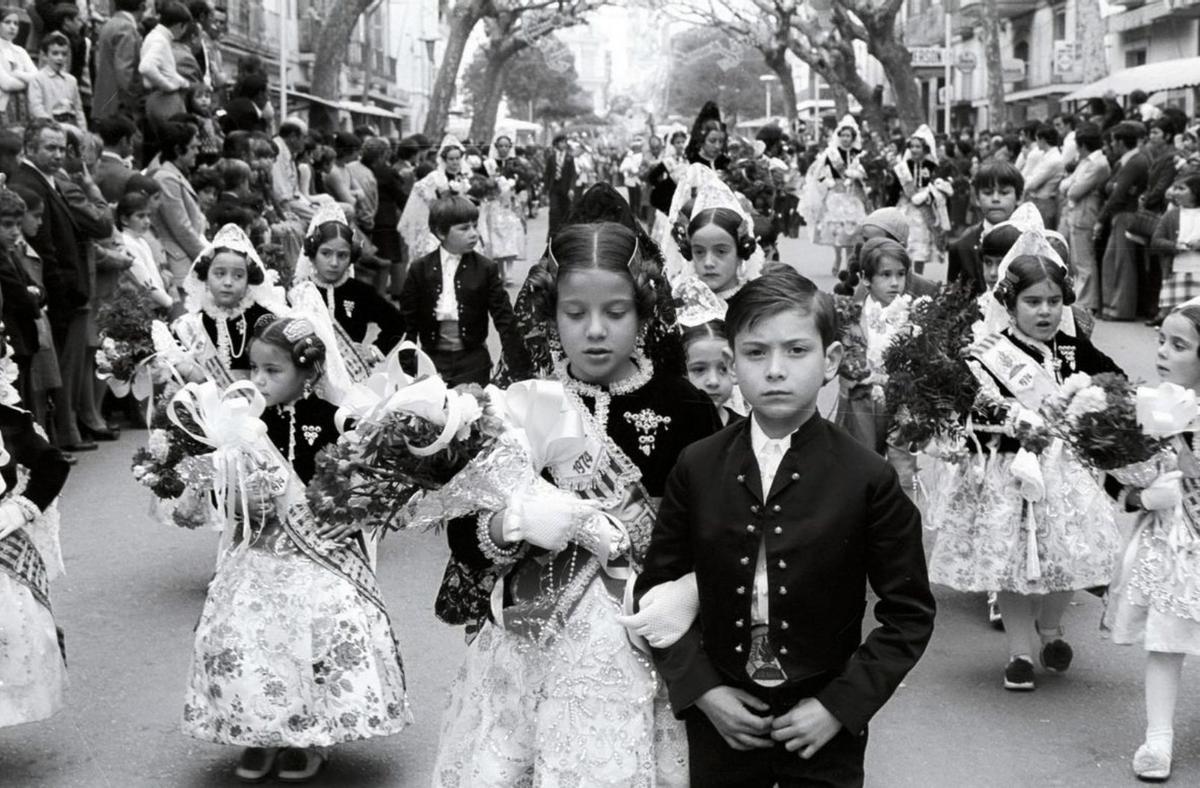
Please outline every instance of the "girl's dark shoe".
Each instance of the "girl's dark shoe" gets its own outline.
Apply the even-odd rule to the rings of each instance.
[[[248,783],[256,783],[265,780],[272,772],[279,752],[279,748],[265,748],[252,747],[244,749],[235,774],[240,781]]]

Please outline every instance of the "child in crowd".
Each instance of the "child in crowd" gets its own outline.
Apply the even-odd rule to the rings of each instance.
[[[463,611],[456,621],[479,629],[451,691],[433,772],[435,787],[505,788],[518,785],[678,786],[687,784],[685,733],[672,716],[660,681],[645,656],[631,645],[618,619],[624,583],[611,581],[641,564],[665,478],[684,447],[717,428],[711,401],[658,359],[641,352],[640,334],[667,330],[668,299],[658,265],[641,246],[634,231],[615,222],[567,225],[551,239],[547,263],[530,278],[534,322],[556,339],[551,379],[516,383],[504,393],[510,424],[530,446],[537,481],[518,485],[498,508],[452,524],[448,530],[453,558],[439,601],[445,610]],[[565,428],[578,438],[561,440]]]
[[[696,212],[677,235],[680,253],[691,265],[692,273],[724,301],[728,301],[761,266],[761,258],[753,269],[748,263],[758,249],[758,245],[742,215],[728,207],[715,207]]]
[[[983,293],[990,289],[986,284],[980,252],[981,239],[991,228],[1010,219],[1022,197],[1024,186],[1024,180],[1019,170],[1009,162],[991,159],[981,164],[972,179],[971,187],[975,201],[982,215],[981,221],[967,228],[961,237],[950,245],[947,282],[965,281],[974,293]],[[995,258],[995,265],[999,264],[999,258]]]
[[[225,545],[197,627],[183,718],[183,732],[202,740],[244,747],[235,775],[245,782],[259,782],[274,773],[283,782],[303,782],[315,777],[328,757],[327,748],[343,742],[399,733],[411,720],[398,646],[360,535],[317,522],[308,508],[303,491],[315,473],[317,453],[337,440],[336,405],[320,396],[327,350],[308,319],[266,317],[257,323],[249,349],[251,378],[267,409],[261,415],[267,435],[254,447],[286,476],[287,484],[268,488],[259,483],[225,525]]]
[[[716,407],[723,427],[744,417],[729,406],[736,388],[736,377],[733,371],[732,349],[723,320],[711,320],[698,325],[683,327],[682,334],[688,380],[711,398]]]
[[[885,238],[875,238],[862,245],[857,262],[867,287],[861,301],[861,312],[858,321],[841,326],[844,347],[861,346],[863,357],[852,364],[843,363],[841,371],[841,394],[837,415],[837,424],[881,456],[886,456],[896,469],[905,490],[913,490],[916,467],[915,455],[905,447],[892,446],[888,441],[890,426],[883,390],[887,376],[883,361],[884,355],[894,338],[907,325],[911,296],[905,293],[911,265],[907,252],[898,242]]]
[[[649,591],[694,572],[699,594],[698,619],[680,640],[655,652],[655,662],[667,682],[673,709],[687,723],[691,786],[826,784],[862,784],[867,721],[881,708],[919,658],[931,635],[935,607],[926,576],[919,512],[902,492],[895,473],[881,458],[816,413],[817,392],[837,374],[843,348],[837,341],[833,299],[793,270],[779,266],[746,285],[731,303],[727,318],[739,383],[752,410],[749,418],[685,449],[669,478],[635,597],[644,602]],[[863,642],[860,636],[868,581],[880,598],[873,613],[880,623]]]
[[[522,340],[516,330],[512,307],[498,268],[494,262],[475,251],[479,238],[476,226],[480,211],[471,200],[460,195],[436,199],[429,208],[429,227],[441,247],[412,263],[400,296],[400,308],[407,337],[419,341],[448,385],[464,383],[487,384],[491,373],[491,360],[486,346],[489,314],[500,337],[503,355],[509,368],[524,369]]]
[[[1177,180],[1167,191],[1167,198],[1173,205],[1158,222],[1151,243],[1151,251],[1160,256],[1163,272],[1163,281],[1159,298],[1160,308],[1168,311],[1200,295],[1200,174],[1193,174]]]
[[[73,125],[82,130],[88,127],[76,78],[69,72],[70,41],[61,31],[53,31],[41,39],[40,48],[43,64],[27,88],[30,116],[34,118],[52,118],[55,106],[65,99],[73,109]]]
[[[1139,780],[1162,781],[1170,777],[1173,745],[1173,719],[1185,655],[1200,655],[1200,567],[1194,552],[1200,525],[1196,491],[1200,487],[1196,432],[1187,432],[1173,441],[1173,457],[1161,476],[1144,489],[1129,488],[1125,497],[1126,507],[1141,512],[1126,554],[1121,579],[1113,584],[1105,621],[1116,644],[1142,644],[1147,652],[1145,675],[1146,734],[1144,742],[1135,752],[1132,767]],[[1174,309],[1164,321],[1159,333],[1157,358],[1159,373],[1164,380],[1200,393],[1200,304],[1192,303]]]
[[[992,295],[1007,310],[1008,325],[983,324],[971,349],[970,368],[982,387],[974,408],[960,416],[975,432],[965,445],[969,456],[957,464],[942,493],[932,495],[927,514],[937,535],[929,563],[932,580],[963,592],[998,592],[999,612],[1003,615],[1008,653],[1002,686],[1015,692],[1035,689],[1033,656],[1036,648],[1041,665],[1050,672],[1063,673],[1071,666],[1074,652],[1065,639],[1062,621],[1075,591],[1106,585],[1111,578],[1119,542],[1111,504],[1094,477],[1073,454],[1054,444],[1035,452],[1025,448],[1017,436],[1019,422],[1035,423],[1045,398],[1057,395],[1064,380],[1074,373],[1120,372],[1118,366],[1085,338],[1063,330],[1063,313],[1075,296],[1068,267],[1039,230],[1024,232],[1002,261]],[[1043,487],[1040,495],[1021,480],[1037,478]]]
[[[197,156],[197,165],[211,165],[222,157],[224,138],[220,128],[213,116],[213,92],[211,86],[200,80],[192,86],[188,92],[187,111],[197,119],[199,127],[197,138],[199,142],[200,150]]]
[[[124,278],[134,284],[157,306],[165,310],[170,310],[176,302],[168,293],[163,277],[165,258],[157,255],[147,239],[152,235],[149,202],[145,196],[139,193],[131,193],[121,198],[116,208],[116,225],[121,234],[121,241],[124,247],[133,257],[133,265],[128,269]]]
[[[11,190],[0,190],[0,299],[4,328],[10,351],[5,363],[15,364],[18,371],[17,390],[23,397],[33,393],[29,387],[32,359],[39,347],[38,320],[44,318],[45,293],[30,275],[24,264],[24,256],[19,244],[21,237],[21,226],[26,210],[25,202]]]
[[[30,410],[37,424],[49,434],[50,428],[49,408],[52,392],[57,392],[63,386],[60,369],[48,315],[44,306],[35,320],[37,347],[29,362],[28,374],[18,378],[18,389],[24,406]],[[37,235],[42,221],[44,204],[39,195],[19,185],[14,185],[8,189],[14,197],[22,202],[19,207],[14,200],[4,201],[8,208],[0,211],[0,233],[9,247],[14,260],[21,265],[33,284],[44,292],[43,261],[28,241]],[[68,461],[73,463],[75,457],[68,455]]]

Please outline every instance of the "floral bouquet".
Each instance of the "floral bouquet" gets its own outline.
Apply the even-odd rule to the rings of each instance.
[[[155,379],[154,371],[148,360],[156,353],[151,334],[151,325],[159,316],[159,312],[146,297],[133,288],[121,287],[100,307],[97,317],[100,345],[95,355],[96,377],[106,381],[115,395],[121,397],[131,393],[138,400],[146,400],[151,396]]]
[[[132,472],[136,481],[151,490],[155,497],[154,514],[161,522],[191,529],[214,523],[211,504],[207,500],[207,493],[212,487],[212,464],[204,459],[210,449],[192,436],[191,430],[174,425],[167,415],[167,408],[180,387],[174,386],[167,389],[158,398],[151,418],[149,438],[146,446],[135,451],[132,462]]]
[[[418,493],[439,489],[494,444],[501,431],[501,423],[489,413],[490,394],[477,386],[448,389],[425,355],[418,353],[418,375],[410,376],[400,366],[399,353],[416,348],[406,342],[393,351],[373,376],[352,388],[337,416],[340,424],[353,420],[354,426],[317,457],[316,472],[307,489],[308,502],[317,518],[326,523],[363,524],[372,530],[398,530],[406,526],[404,508]]]
[[[1065,380],[1058,396],[1046,402],[1042,409],[1047,425],[1068,445],[1083,462],[1098,470],[1110,473],[1121,483],[1145,487],[1159,475],[1160,456],[1167,447],[1168,432],[1175,425],[1166,423],[1171,414],[1164,414],[1164,421],[1147,425],[1142,420],[1153,413],[1151,389],[1141,398],[1145,401],[1139,410],[1139,394],[1134,384],[1119,374],[1105,373],[1092,376],[1078,372]]]
[[[932,441],[948,447],[960,444],[965,434],[963,414],[969,413],[976,401],[981,386],[967,363],[969,349],[973,340],[971,325],[981,318],[977,300],[966,287],[953,283],[934,297],[915,301],[909,309],[907,325],[898,330],[882,356],[886,371],[885,398],[898,443],[921,449]]]
[[[870,368],[867,361],[867,347],[865,337],[856,327],[860,324],[863,306],[861,302],[856,302],[850,295],[835,295],[834,300],[838,320],[839,332],[838,338],[843,347],[843,355],[838,375],[853,383],[863,382],[870,374]]]

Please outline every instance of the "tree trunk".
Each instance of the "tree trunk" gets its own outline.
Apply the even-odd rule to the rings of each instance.
[[[510,46],[500,53],[496,53],[489,57],[487,69],[484,76],[484,85],[480,97],[474,102],[469,138],[478,145],[490,144],[495,130],[500,100],[503,96],[507,74],[512,58],[525,46]]]
[[[830,84],[830,88],[835,106],[834,108],[836,116],[839,120],[849,113],[849,94],[843,85],[839,84]]]
[[[314,95],[335,102],[339,101],[340,87],[340,76],[353,30],[359,17],[375,0],[339,0],[326,3],[319,35],[315,44],[314,60],[310,87]],[[310,109],[310,124],[312,128],[327,131],[337,128],[337,110],[314,103]]]
[[[986,76],[989,114],[988,127],[993,133],[1002,132],[1007,120],[1007,108],[1003,75],[1003,59],[1000,38],[1000,24],[997,0],[983,0],[980,24],[981,41],[984,49],[984,65]]]
[[[779,79],[784,106],[789,128],[795,128],[798,115],[794,77],[791,65],[787,58],[787,49],[777,49],[764,53],[764,60]]]
[[[1093,82],[1105,76],[1108,72],[1105,44],[1105,24],[1101,16],[1099,0],[1076,0],[1076,40],[1080,42],[1082,70],[1081,77],[1085,84]]]
[[[911,134],[921,125],[927,122],[921,95],[911,62],[911,54],[907,48],[893,37],[877,41],[869,50],[879,60],[892,86],[902,131],[907,135]]]
[[[435,141],[443,136],[448,123],[450,107],[454,98],[459,70],[467,42],[472,31],[485,14],[489,4],[486,0],[459,0],[451,12],[450,30],[446,48],[432,91],[423,131],[426,136]]]

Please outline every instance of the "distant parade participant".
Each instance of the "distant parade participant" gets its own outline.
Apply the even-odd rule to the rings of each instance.
[[[856,231],[867,213],[864,184],[867,174],[861,163],[862,147],[859,127],[853,116],[847,114],[837,126],[827,148],[819,155],[807,173],[803,201],[805,218],[811,230],[813,243],[824,246],[833,246],[835,250],[834,274],[849,262],[849,254],[854,244]]]

